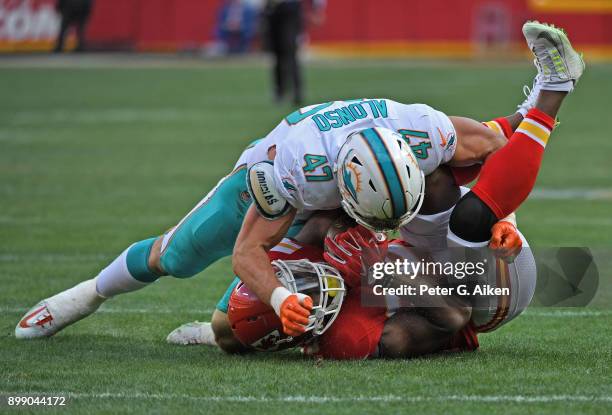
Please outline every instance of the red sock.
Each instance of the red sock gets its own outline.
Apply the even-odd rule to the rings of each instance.
[[[451,169],[455,182],[459,186],[461,186],[469,184],[479,176],[482,166],[481,164],[475,164],[475,165],[464,167],[452,167]],[[503,135],[508,139],[512,136],[513,132],[512,128],[509,122],[506,118],[501,117],[491,121],[481,123],[491,129]]]
[[[489,128],[494,130],[503,135],[508,139],[510,139],[514,132],[508,120],[504,117],[500,117],[492,121],[482,123]]]
[[[490,207],[499,220],[505,217],[516,210],[527,197],[533,188],[539,171],[546,144],[556,121],[553,118],[539,110],[535,108],[529,111],[506,145],[488,158],[482,168],[479,179],[472,191],[484,202]]]

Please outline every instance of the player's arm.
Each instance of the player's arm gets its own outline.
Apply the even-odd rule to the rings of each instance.
[[[236,241],[233,253],[233,270],[247,286],[263,301],[269,304],[272,293],[278,287],[282,286],[276,277],[267,254],[270,249],[279,243],[286,234],[295,216],[296,211],[292,208],[286,215],[274,220],[269,220],[262,217],[257,211],[255,207],[251,206],[247,213]]]
[[[233,269],[237,276],[263,301],[272,306],[282,322],[284,332],[289,335],[296,336],[304,332],[313,303],[310,297],[300,294],[292,294],[289,290],[282,286],[276,277],[267,254],[268,251],[282,240],[294,219],[296,211],[293,207],[286,214],[274,220],[266,219],[259,214],[255,207],[251,206],[246,216],[236,242],[233,253]]]
[[[447,163],[454,167],[464,167],[482,163],[492,154],[506,144],[507,140],[505,136],[477,121],[468,118],[451,116],[450,119],[455,129],[457,136],[457,144],[455,152],[452,159]]]
[[[281,241],[286,234],[294,219],[297,211],[297,200],[283,190],[283,184],[280,191],[275,176],[275,167],[271,162],[265,161],[250,166],[247,175],[247,183],[253,204],[248,211],[234,247],[233,258],[234,271],[253,292],[264,302],[270,305],[281,319],[284,332],[293,337],[304,332],[312,306],[312,299],[302,294],[294,294],[280,284],[270,264],[267,252]],[[277,153],[275,158],[280,164],[282,160]]]

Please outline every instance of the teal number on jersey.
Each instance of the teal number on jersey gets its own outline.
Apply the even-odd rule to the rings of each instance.
[[[431,143],[427,142],[422,142],[417,145],[412,145],[410,146],[413,152],[417,158],[422,159],[427,159],[429,155],[429,150],[432,146]]]
[[[329,103],[324,103],[316,106],[308,111],[301,113],[301,109],[294,112],[287,116],[285,119],[289,125],[293,125],[297,124],[307,118],[332,105],[334,102],[327,102]]]
[[[307,154],[304,156],[305,164],[303,167],[303,171],[305,172],[305,177],[307,181],[329,181],[333,179],[333,173],[328,163],[327,157],[322,155],[315,155]],[[319,167],[321,170],[322,174],[313,174]]]
[[[417,158],[422,159],[427,159],[429,155],[429,151],[432,147],[431,143],[427,141],[423,141],[418,144],[411,145],[411,137],[429,140],[429,136],[427,132],[413,130],[401,129],[397,131],[405,140],[410,146],[413,152]]]

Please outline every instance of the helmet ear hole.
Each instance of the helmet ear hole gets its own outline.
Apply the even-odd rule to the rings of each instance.
[[[372,180],[369,180],[369,185],[374,192],[377,192],[377,190],[375,186],[374,185]]]
[[[369,228],[380,230],[396,229],[399,225],[408,222],[420,207],[422,200],[417,198],[424,190],[424,176],[408,140],[393,130],[381,127],[375,127],[352,133],[338,151],[337,161],[338,169],[338,183],[342,205],[346,212],[359,223]]]

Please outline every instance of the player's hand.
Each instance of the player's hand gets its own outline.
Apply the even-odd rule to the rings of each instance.
[[[290,336],[296,337],[304,333],[309,320],[308,318],[313,307],[313,302],[310,296],[302,294],[292,294],[284,300],[280,307],[280,317],[283,327],[284,333]]]
[[[357,226],[332,237],[326,237],[325,242],[325,250],[324,257],[327,262],[338,270],[342,275],[347,286],[352,287],[360,285],[361,277],[366,275],[369,268],[375,263],[384,260],[387,254],[388,241],[379,241],[373,233],[362,226]]]
[[[517,229],[512,223],[505,221],[499,221],[491,228],[492,236],[488,247],[493,250],[495,256],[509,263],[513,262],[517,255],[521,252],[522,246],[522,241]]]

